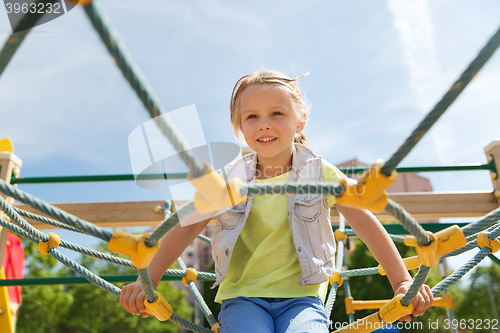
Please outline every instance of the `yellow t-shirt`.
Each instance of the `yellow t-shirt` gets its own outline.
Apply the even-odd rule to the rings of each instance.
[[[215,300],[219,302],[240,296],[251,297],[262,297],[285,298],[313,296],[321,295],[324,299],[327,288],[327,282],[321,284],[302,286],[298,284],[301,272],[298,259],[294,245],[287,215],[287,205],[288,197],[285,193],[281,195],[265,195],[255,196],[253,204],[245,225],[235,245],[226,277],[221,283]],[[337,183],[340,179],[345,177],[336,167],[323,160],[322,167],[323,181]],[[256,183],[281,182],[288,182],[289,172],[279,176],[263,180],[256,180]],[[329,195],[327,200],[331,207],[335,202],[335,196]]]

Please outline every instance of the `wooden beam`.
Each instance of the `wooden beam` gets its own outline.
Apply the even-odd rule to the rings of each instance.
[[[498,207],[497,200],[491,192],[481,191],[477,192],[443,193],[426,192],[418,193],[403,193],[389,194],[390,198],[400,204],[416,219],[434,219],[450,217],[478,217],[483,216]],[[154,227],[163,221],[163,214],[154,213],[154,206],[164,206],[164,201],[143,201],[141,202],[123,202],[55,204],[53,205],[87,221],[94,223],[100,227],[118,227],[149,226]],[[29,220],[37,229],[49,229],[55,228],[37,221]],[[380,220],[395,220],[392,216],[385,213],[375,214]],[[334,207],[331,211],[332,222],[338,222],[338,212]],[[22,209],[37,213],[34,209],[25,205],[16,205]],[[178,202],[178,207],[184,202]]]
[[[55,206],[69,213],[85,220],[93,223],[100,227],[112,227],[116,228],[142,226],[155,226],[162,222],[164,215],[154,212],[154,208],[159,205],[164,207],[165,201],[143,201],[139,202],[118,202],[96,203],[82,203],[60,204],[52,204]],[[54,227],[38,221],[27,219],[36,229],[54,229]],[[46,215],[40,213],[30,206],[24,205],[15,205],[19,208],[34,213],[45,216]]]
[[[480,217],[499,207],[497,201],[492,192],[484,191],[476,191],[474,192],[447,192],[441,193],[431,192],[409,193],[399,193],[389,194],[389,198],[401,205],[417,220],[424,219],[453,218],[451,217]],[[379,220],[394,220],[394,217],[384,212],[375,214]],[[332,221],[338,221],[338,213],[335,209],[331,209],[331,215]]]

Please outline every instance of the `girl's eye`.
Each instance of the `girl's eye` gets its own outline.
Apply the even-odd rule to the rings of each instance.
[[[250,115],[246,118],[249,119],[253,119],[257,117],[254,115]]]
[[[275,111],[274,113],[273,111],[273,115],[283,115],[283,113],[279,111]]]

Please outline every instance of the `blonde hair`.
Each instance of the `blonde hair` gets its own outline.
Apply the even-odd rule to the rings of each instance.
[[[285,92],[289,97],[294,111],[298,119],[305,119],[307,121],[306,117],[309,113],[310,109],[309,105],[303,96],[298,85],[297,80],[310,73],[307,73],[301,76],[295,78],[291,78],[281,72],[274,70],[264,70],[266,69],[253,72],[240,78],[236,83],[233,89],[230,105],[230,110],[231,126],[234,134],[239,141],[243,142],[240,131],[241,121],[241,98],[242,94],[247,87],[258,84],[269,85],[275,86]],[[296,133],[294,142],[303,144],[307,146],[306,134],[302,133]]]

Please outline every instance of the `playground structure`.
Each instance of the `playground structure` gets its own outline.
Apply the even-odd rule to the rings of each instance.
[[[378,312],[362,320],[364,325],[354,323],[336,332],[369,332],[412,312],[411,301],[425,281],[431,267],[437,265],[441,258],[459,254],[477,247],[481,248],[474,258],[457,271],[432,288],[433,295],[437,296],[486,257],[500,248],[500,207],[500,182],[497,171],[500,167],[500,141],[494,141],[485,148],[489,164],[470,167],[490,171],[495,191],[491,193],[425,194],[396,194],[388,198],[386,191],[396,179],[396,167],[459,95],[500,44],[500,29],[493,37],[437,105],[429,113],[398,150],[388,161],[368,168],[357,184],[365,189],[363,196],[356,194],[355,187],[347,184],[328,184],[314,183],[257,185],[222,182],[211,169],[199,161],[165,118],[156,116],[164,113],[163,108],[136,67],[97,3],[91,2],[83,8],[119,67],[163,133],[179,153],[191,172],[186,176],[198,190],[197,200],[185,203],[172,213],[166,208],[164,218],[159,218],[164,202],[137,204],[135,218],[124,222],[109,212],[123,211],[126,204],[68,204],[59,208],[46,203],[17,188],[12,184],[29,183],[30,179],[19,178],[22,161],[11,152],[1,152],[0,189],[7,199],[0,198],[2,208],[0,242],[7,229],[38,244],[42,253],[49,254],[93,283],[116,296],[121,292],[118,288],[87,270],[58,251],[60,246],[119,264],[137,268],[146,296],[145,305],[160,321],[169,319],[190,330],[197,332],[218,331],[219,326],[195,286],[196,278],[215,279],[215,274],[197,272],[184,266],[182,260],[177,261],[181,270],[168,270],[166,274],[180,276],[192,292],[213,330],[202,328],[178,316],[163,297],[153,290],[148,274],[147,267],[156,250],[163,235],[178,223],[180,213],[189,214],[197,210],[201,212],[225,208],[244,199],[230,197],[225,187],[229,185],[234,196],[246,190],[248,196],[278,193],[300,193],[335,194],[340,204],[382,212],[378,219],[385,219],[389,216],[396,217],[412,237],[391,236],[394,241],[402,241],[416,249],[418,259],[407,260],[409,269],[419,267],[412,286],[405,295],[398,295],[391,300],[368,305],[371,309],[380,308]],[[95,236],[109,243],[109,249],[130,257],[131,261],[121,259],[61,240],[53,233],[46,234],[37,230],[45,222],[55,228],[62,228]],[[340,219],[336,237],[338,244],[336,267],[337,271],[330,279],[331,287],[326,309],[331,313],[338,288],[343,283],[347,289],[349,284],[343,281],[344,277],[380,273],[379,267],[360,270],[342,271],[343,245],[347,236],[353,235]],[[435,233],[428,232],[413,218],[483,216],[480,220],[461,228],[455,225]],[[10,36],[0,54],[0,75],[3,70],[29,30]],[[139,238],[119,230],[113,234],[101,228],[111,226],[149,225],[162,220],[154,231]],[[350,299],[346,302],[350,316],[356,310],[366,305]],[[451,315],[450,296],[445,296],[436,300],[436,305],[445,306]],[[27,206],[13,207],[14,199],[43,213],[46,217],[29,212]],[[84,219],[66,212],[62,208],[70,212],[93,209]],[[19,24],[36,23],[31,15]],[[27,218],[38,221],[30,225]],[[2,329],[8,325],[0,321]],[[103,212],[108,213],[102,221]],[[161,207],[154,212],[152,207]]]

